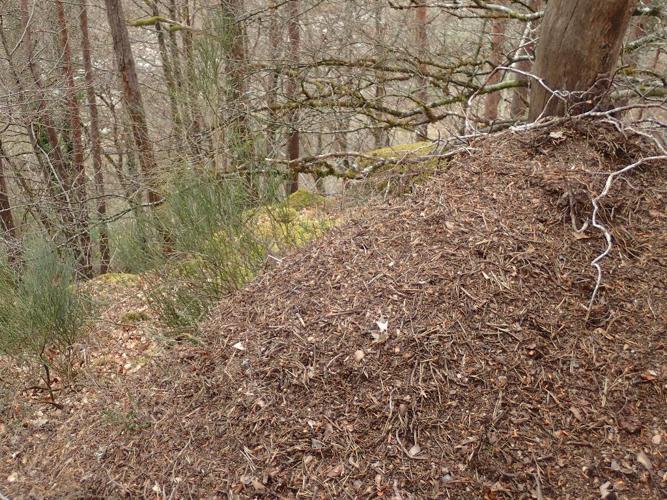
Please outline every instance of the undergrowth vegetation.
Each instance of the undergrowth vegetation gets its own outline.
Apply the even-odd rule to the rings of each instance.
[[[115,221],[111,227],[112,272],[95,279],[94,287],[121,280],[130,287],[137,287],[140,273],[146,301],[153,315],[173,338],[192,337],[198,323],[221,298],[242,286],[256,275],[266,263],[320,235],[336,222],[326,211],[325,197],[301,190],[286,198],[282,194],[281,179],[264,178],[261,183],[240,175],[223,177],[180,172],[165,187],[164,201],[153,209],[129,207],[126,216]],[[48,386],[50,370],[62,371],[63,366],[54,366],[55,359],[66,364],[68,353],[81,335],[86,321],[92,318],[95,308],[76,274],[75,260],[56,243],[33,238],[22,241],[25,249],[20,263],[0,257],[0,355],[9,356],[21,362],[31,361]],[[144,312],[140,320],[147,320]]]
[[[240,287],[255,275],[270,255],[275,257],[311,240],[332,225],[332,221],[320,209],[324,207],[324,197],[300,191],[279,202],[279,185],[266,181],[260,190],[250,188],[242,176],[220,179],[212,176],[184,175],[174,180],[164,202],[154,214],[143,215],[141,220],[118,223],[115,233],[112,267],[117,271],[131,273],[145,272],[151,275],[147,298],[163,323],[175,333],[194,329],[210,308],[225,295]]]
[[[0,353],[38,363],[48,367],[52,361],[51,351],[65,353],[80,334],[88,313],[89,303],[85,296],[75,285],[74,265],[70,256],[50,242],[39,239],[28,239],[25,243],[24,261],[19,264],[10,266],[8,262],[0,262]]]

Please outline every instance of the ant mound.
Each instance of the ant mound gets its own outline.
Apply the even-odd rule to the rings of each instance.
[[[135,401],[148,412],[150,425],[115,438],[102,457],[92,458],[82,487],[90,495],[148,495],[156,491],[173,497],[223,495],[233,498],[541,498],[665,498],[667,483],[667,360],[667,162],[649,161],[614,179],[606,195],[599,199],[595,226],[591,221],[594,198],[601,193],[610,174],[653,153],[645,139],[625,136],[599,123],[583,123],[516,134],[508,132],[474,142],[467,150],[441,164],[432,177],[406,196],[371,205],[350,216],[351,220],[287,258],[219,305],[205,326],[205,347],[176,348],[169,363],[181,373],[156,368]],[[605,232],[610,236],[610,253],[599,261],[602,275],[590,264],[608,248]]]
[[[221,306],[206,327],[214,345],[208,414],[198,429],[196,447],[215,458],[227,489],[249,496],[256,493],[330,498],[384,495],[399,498],[457,496],[594,496],[605,490],[659,498],[667,465],[662,435],[666,428],[667,220],[666,163],[652,162],[615,180],[596,217],[613,237],[610,255],[601,260],[601,285],[590,305],[598,274],[590,263],[607,248],[603,232],[590,224],[593,198],[602,190],[609,174],[645,156],[646,146],[596,125],[502,136],[480,141],[441,169],[438,175],[410,196],[366,209],[345,227],[290,258]]]

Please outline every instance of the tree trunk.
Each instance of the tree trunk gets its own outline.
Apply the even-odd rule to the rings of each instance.
[[[581,113],[593,108],[609,88],[614,69],[620,53],[624,36],[637,0],[607,0],[603,2],[593,2],[581,0],[550,0],[547,5],[536,53],[534,72],[552,90],[572,92],[561,99],[554,96],[537,81],[531,81],[531,92],[529,118],[534,120],[541,116],[562,116],[568,113]]]
[[[384,9],[382,2],[377,2],[374,18],[374,48],[376,60],[376,64],[379,66],[385,63],[386,56],[385,35],[384,37],[385,29],[383,17]],[[383,105],[387,94],[385,82],[385,72],[381,70],[374,70],[375,84],[375,101],[377,105]],[[378,123],[373,130],[374,144],[374,148],[379,149],[389,145],[389,139],[387,131]],[[382,113],[379,118],[382,118]]]
[[[528,109],[529,95],[527,87],[518,87],[513,90],[510,108],[510,117],[514,120],[519,120],[524,118]],[[520,42],[520,48],[514,55],[526,57],[532,56],[534,52],[534,44],[532,40],[533,22],[528,22],[525,26]],[[513,67],[525,73],[529,73],[532,68],[532,61],[528,59],[524,59],[515,63]],[[519,81],[529,83],[528,77],[520,73],[514,73],[514,78]],[[541,6],[541,0],[532,0],[528,5],[534,10],[538,10]]]
[[[491,20],[491,62],[494,68],[502,64],[503,48],[505,38],[506,20],[501,18]],[[484,108],[484,118],[487,122],[491,123],[497,120],[501,98],[501,92],[497,91],[489,94],[486,98]],[[503,72],[496,71],[491,74],[486,83],[487,87],[498,83],[502,80]]]
[[[95,190],[97,198],[96,208],[97,222],[99,230],[100,274],[104,274],[108,272],[110,260],[110,252],[108,227],[105,221],[106,215],[105,185],[102,158],[102,151],[99,127],[99,120],[95,89],[94,73],[93,73],[86,0],[79,0],[80,11],[79,18],[82,40],[82,55],[84,66],[87,100],[90,123],[90,134]]]
[[[184,115],[188,120],[186,129],[187,137],[193,156],[203,163],[205,154],[206,153],[203,142],[204,128],[204,121],[202,112],[200,107],[195,84],[197,77],[195,68],[193,34],[191,29],[183,29],[182,32],[183,51],[185,60],[184,77],[184,86],[186,98],[186,106],[189,111],[189,116]],[[189,3],[190,0],[185,0],[183,7],[183,21],[189,26],[194,26],[194,14],[191,14]],[[212,159],[214,152],[208,151]]]
[[[296,74],[299,59],[300,45],[300,27],[298,19],[299,9],[299,4],[298,0],[289,0],[288,5],[288,42],[289,60],[292,67],[289,74],[287,84],[287,100],[294,103],[296,99],[298,86],[298,78]],[[289,160],[295,160],[299,158],[300,154],[300,137],[298,128],[299,124],[299,118],[298,110],[295,109],[290,112],[288,122],[289,128],[287,150]],[[299,177],[298,173],[290,173],[290,182],[288,187],[289,193],[295,193],[299,188]]]
[[[124,96],[131,122],[133,137],[139,152],[139,160],[142,170],[142,174],[146,178],[148,187],[148,199],[150,203],[158,204],[161,200],[157,187],[157,164],[152,144],[149,137],[144,108],[128,33],[125,23],[125,17],[120,0],[105,0],[108,22],[110,27],[117,67],[119,72]]]
[[[16,236],[16,228],[12,214],[12,210],[9,198],[8,187],[5,176],[4,163],[5,165],[4,156],[0,154],[0,236],[5,236],[9,247],[8,255],[11,263],[14,259],[15,252],[14,251]]]
[[[428,53],[427,13],[427,9],[424,4],[424,0],[416,0],[417,6],[415,10],[416,22],[416,28],[415,33],[418,59],[424,60]],[[418,62],[419,71],[417,97],[419,105],[426,107],[428,99],[428,79],[424,76],[425,70],[425,66],[423,62]],[[428,133],[428,122],[417,127],[416,132],[416,141],[427,139]],[[424,112],[424,119],[427,120],[428,116]]]
[[[178,104],[177,97],[177,89],[172,62],[167,47],[167,41],[165,35],[165,31],[159,19],[160,15],[157,1],[153,0],[151,5],[153,15],[156,19],[155,24],[156,35],[163,72],[169,103],[172,123],[173,137],[174,144],[177,152],[183,152],[185,143],[181,114]]]
[[[246,46],[246,30],[242,18],[244,10],[243,0],[221,0],[220,5],[223,16],[228,19],[230,42],[227,55],[228,75],[228,104],[227,108],[231,113],[226,141],[231,148],[232,157],[235,163],[239,164],[246,163],[251,153],[252,146],[251,141],[251,135],[248,125],[247,115],[248,111],[246,74],[248,64]]]
[[[66,84],[66,97],[67,117],[72,146],[72,156],[73,178],[72,183],[73,191],[71,196],[76,213],[77,239],[79,243],[78,258],[82,274],[86,277],[92,277],[91,244],[87,205],[86,180],[84,152],[82,134],[82,125],[77,97],[77,92],[74,75],[66,14],[62,0],[54,0],[59,30],[59,42],[62,53],[62,69]]]
[[[70,177],[66,161],[61,149],[58,133],[47,109],[40,68],[34,57],[34,47],[27,0],[20,0],[20,12],[24,33],[23,40],[28,61],[28,65],[35,89],[39,96],[38,101],[38,111],[37,124],[39,128],[43,127],[49,147],[49,151],[44,150],[39,144],[34,143],[36,155],[43,154],[47,157],[49,164],[47,168],[53,167],[53,171],[49,170],[43,173],[49,179],[53,179],[49,184],[65,227],[65,233],[68,237],[72,228],[72,214],[67,202],[67,194],[70,189]],[[34,130],[35,123],[30,123],[29,128]]]

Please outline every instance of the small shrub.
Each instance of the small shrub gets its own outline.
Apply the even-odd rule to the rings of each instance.
[[[81,331],[86,315],[87,302],[75,286],[73,261],[66,255],[61,255],[52,243],[36,240],[27,244],[22,267],[18,271],[5,266],[0,266],[0,353],[13,356],[37,359],[41,363],[47,365],[51,363],[46,351],[51,349],[63,353],[75,342]]]

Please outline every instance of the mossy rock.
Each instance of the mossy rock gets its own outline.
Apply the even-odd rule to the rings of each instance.
[[[279,206],[271,206],[263,208],[256,213],[252,221],[257,238],[272,252],[281,253],[292,247],[302,246],[316,238],[323,235],[325,231],[335,225],[335,219],[304,210],[299,211],[291,207]]]
[[[420,142],[391,146],[373,150],[367,152],[366,155],[381,158],[400,158],[412,156],[423,156],[432,153],[435,149],[435,143],[428,141],[422,141]],[[367,158],[361,161],[370,162]]]
[[[91,281],[95,283],[106,284],[120,284],[124,285],[131,286],[138,284],[140,280],[140,276],[136,274],[126,273],[106,273],[95,278]]]
[[[150,316],[144,311],[132,310],[134,311],[129,311],[123,315],[120,319],[120,323],[137,323],[150,320]]]
[[[304,189],[300,189],[288,196],[284,203],[288,207],[300,211],[309,208],[322,208],[326,206],[326,198],[319,194],[310,192]]]
[[[439,163],[438,159],[427,159],[421,162],[406,162],[402,160],[429,155],[434,152],[436,147],[435,143],[427,141],[391,146],[366,152],[366,155],[386,160],[396,159],[396,161],[389,161],[375,168],[369,175],[367,184],[373,191],[390,192],[394,194],[400,194],[409,190],[415,185],[427,179],[433,174]],[[358,163],[361,169],[373,165],[373,161],[367,158],[361,158]]]

